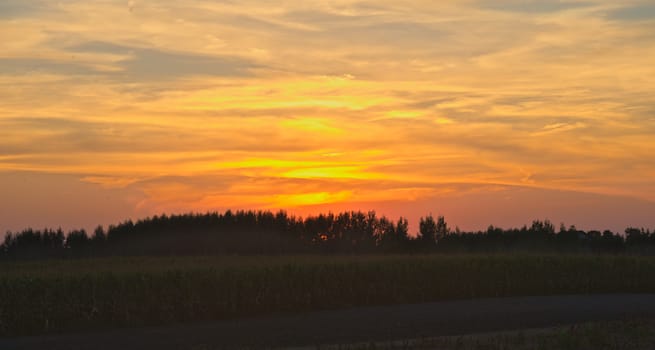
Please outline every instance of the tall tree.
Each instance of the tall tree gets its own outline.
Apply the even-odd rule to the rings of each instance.
[[[437,240],[437,234],[438,230],[437,225],[432,215],[428,215],[426,218],[420,217],[419,230],[420,238],[425,248],[426,247],[432,247],[436,244]]]
[[[448,227],[446,222],[444,216],[439,216],[437,220],[436,229],[436,238],[437,242],[438,242],[443,239],[449,234],[450,230]]]

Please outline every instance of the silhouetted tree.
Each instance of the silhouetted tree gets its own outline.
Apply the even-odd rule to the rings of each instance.
[[[92,240],[94,244],[99,245],[103,243],[106,239],[106,235],[104,229],[102,225],[98,225],[94,231],[94,236],[93,234]]]
[[[490,226],[484,231],[472,232],[450,231],[443,216],[435,218],[430,215],[419,220],[419,236],[411,239],[408,233],[408,220],[402,217],[396,222],[377,216],[375,212],[349,212],[322,214],[300,218],[289,216],[286,212],[254,211],[228,211],[221,213],[161,215],[135,221],[128,220],[108,227],[106,231],[101,225],[95,229],[91,238],[82,230],[74,230],[65,235],[63,231],[47,229],[41,231],[29,229],[18,232],[8,232],[0,246],[0,259],[31,259],[73,256],[122,255],[172,255],[253,254],[328,253],[333,254],[411,252],[421,251],[453,252],[554,251],[575,252],[655,254],[655,233],[647,229],[627,228],[624,236],[610,231],[582,231],[573,226],[567,228],[562,224],[557,234],[551,222],[534,220],[529,227],[504,229]]]
[[[449,234],[449,229],[445,220],[444,216],[439,216],[437,220],[436,227],[436,238],[437,242],[438,242],[444,238],[445,236]]]
[[[69,233],[66,238],[65,244],[66,248],[76,250],[80,250],[87,247],[90,242],[90,240],[85,231],[86,230],[74,230]]]
[[[423,246],[427,249],[432,249],[436,245],[437,239],[437,233],[438,231],[437,224],[431,214],[424,218],[420,217],[419,230],[419,237],[421,241]]]

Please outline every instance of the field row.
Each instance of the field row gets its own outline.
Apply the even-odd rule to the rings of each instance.
[[[642,257],[610,256],[511,256],[502,256],[291,257],[277,258],[258,257],[221,259],[208,258],[110,259],[95,261],[83,260],[51,264],[47,262],[5,265],[0,280],[0,336],[30,335],[69,331],[103,329],[213,320],[277,313],[340,308],[356,306],[423,302],[462,298],[529,295],[629,292],[655,292],[655,259]]]

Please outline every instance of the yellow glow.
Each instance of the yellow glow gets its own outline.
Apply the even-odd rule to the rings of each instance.
[[[308,118],[303,118],[301,119],[297,119],[289,120],[282,122],[282,126],[290,128],[295,129],[306,132],[318,134],[326,133],[335,134],[339,134],[344,132],[340,129],[334,126],[330,125],[329,121],[320,119]]]
[[[290,178],[321,178],[344,179],[373,179],[380,176],[364,172],[359,167],[347,166],[342,166],[340,167],[307,168],[296,169],[283,173],[282,176]]]
[[[387,113],[387,116],[391,118],[399,118],[401,119],[406,118],[410,119],[413,118],[417,118],[421,116],[422,114],[421,112],[411,111],[391,111]]]
[[[340,202],[348,200],[353,194],[349,191],[342,191],[335,193],[325,192],[305,193],[299,194],[277,195],[273,197],[273,207],[294,207],[321,204]]]
[[[307,166],[322,166],[330,163],[315,161],[290,160],[272,159],[267,159],[255,158],[229,162],[216,163],[216,168],[259,168],[280,169]]]
[[[439,117],[441,118],[437,118],[433,121],[437,124],[443,125],[447,125],[455,123],[452,119],[447,118],[443,117]]]

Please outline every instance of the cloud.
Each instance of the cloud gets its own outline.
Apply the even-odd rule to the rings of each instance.
[[[646,3],[634,6],[623,6],[620,8],[609,12],[608,17],[609,19],[623,21],[646,21],[655,19],[655,5]]]
[[[305,149],[311,145],[309,140],[296,139],[294,143],[285,143],[285,137],[274,132],[255,128],[244,128],[244,123],[234,124],[234,128],[197,127],[192,125],[176,127],[156,124],[124,121],[110,122],[75,120],[60,118],[23,117],[0,119],[0,127],[6,130],[12,130],[12,134],[0,139],[0,155],[41,154],[59,154],[63,155],[75,153],[133,153],[137,154],[158,153],[170,153],[220,151],[244,151],[279,152]]]
[[[99,73],[100,72],[82,63],[60,60],[41,59],[31,58],[0,58],[0,75],[17,75],[28,74],[49,73],[53,73],[65,75],[90,75]]]
[[[14,18],[18,18],[30,16],[33,16],[39,9],[43,4],[43,2],[38,0],[31,1],[13,0],[3,0],[0,4],[0,19]]]
[[[284,18],[296,22],[302,23],[315,28],[314,32],[307,34],[315,40],[331,40],[341,38],[341,45],[348,45],[353,44],[378,46],[383,43],[393,43],[395,47],[399,46],[433,45],[438,43],[448,33],[443,30],[433,28],[429,23],[419,23],[411,21],[403,21],[390,16],[373,14],[365,14],[349,15],[311,10],[313,11],[296,11],[285,14]]]
[[[557,12],[592,6],[592,3],[581,1],[562,1],[540,0],[504,0],[489,2],[485,1],[480,3],[483,7],[500,11],[517,12],[524,13],[539,14]]]
[[[574,123],[557,123],[545,125],[540,131],[534,132],[530,135],[538,136],[549,135],[555,133],[569,131],[586,127],[586,124],[581,122]]]
[[[244,76],[250,75],[250,69],[259,68],[247,60],[235,57],[218,57],[207,55],[191,54],[172,51],[165,51],[156,49],[125,46],[104,42],[87,42],[67,49],[71,52],[94,53],[106,53],[114,55],[121,55],[126,57],[115,62],[118,71],[107,72],[106,74],[126,80],[140,81],[157,80],[192,76],[196,75],[229,77]]]
[[[104,78],[110,81],[129,83],[159,82],[169,80],[183,78],[188,79],[196,76],[213,77],[246,77],[251,76],[254,69],[265,68],[246,59],[227,55],[221,56],[204,55],[154,49],[125,46],[102,42],[89,42],[67,48],[62,52],[55,54],[50,54],[50,58],[15,57],[9,58],[0,58],[0,75],[22,76],[40,74],[52,74],[74,79],[84,76],[88,79],[100,79]]]

